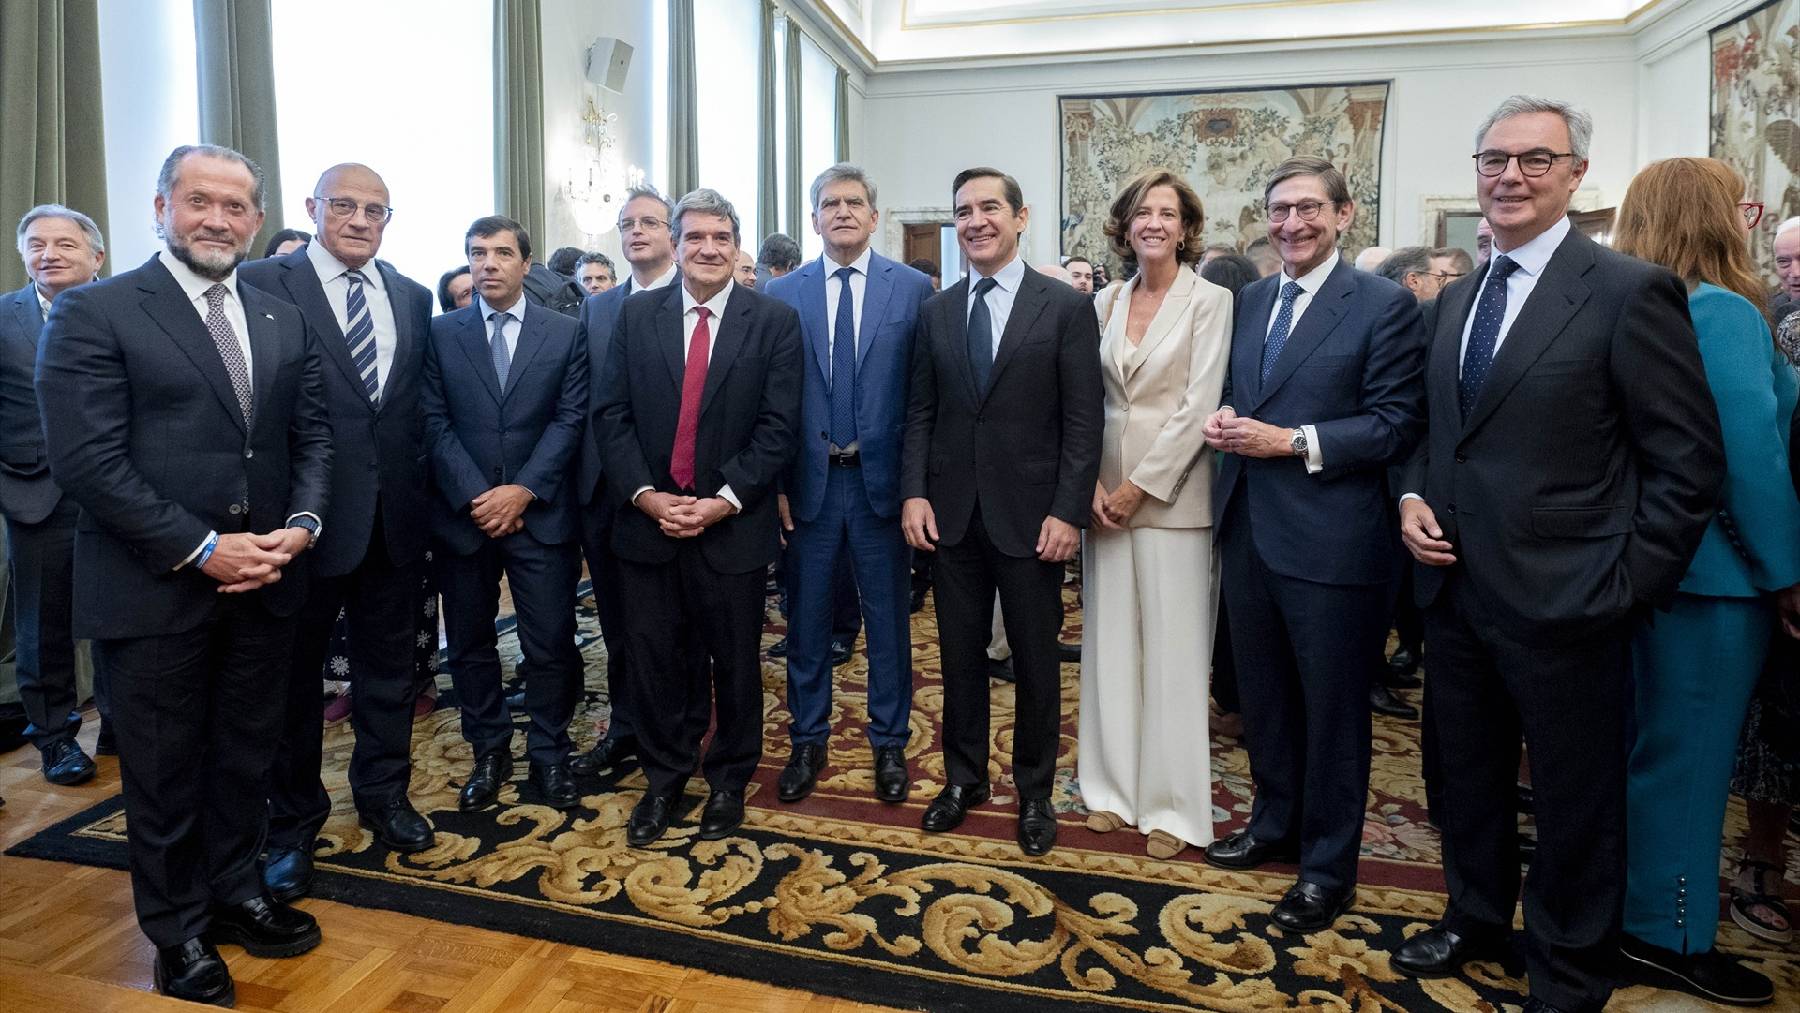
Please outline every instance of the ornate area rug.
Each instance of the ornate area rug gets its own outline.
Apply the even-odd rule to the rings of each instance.
[[[1377,717],[1373,781],[1356,909],[1327,931],[1296,938],[1271,924],[1270,908],[1292,882],[1292,868],[1233,874],[1206,867],[1193,847],[1170,861],[1150,860],[1135,832],[1087,832],[1074,777],[1079,666],[1063,668],[1064,731],[1054,803],[1063,819],[1057,850],[1042,859],[1024,859],[1013,840],[1016,810],[1001,758],[1010,754],[1012,687],[994,682],[991,773],[997,794],[952,835],[926,835],[917,828],[920,812],[944,782],[937,733],[942,701],[934,617],[929,609],[914,617],[916,688],[909,753],[916,781],[908,803],[890,807],[872,799],[871,752],[864,737],[866,660],[860,653],[838,671],[829,767],[813,797],[791,807],[775,801],[775,780],[787,756],[784,667],[764,665],[765,752],[740,834],[716,843],[694,838],[703,783],[693,783],[688,811],[664,839],[645,851],[626,847],[623,827],[644,783],[635,769],[585,782],[582,808],[566,813],[521,801],[517,784],[507,787],[498,810],[460,814],[454,799],[471,761],[452,706],[443,706],[415,727],[412,800],[438,827],[438,846],[417,856],[390,854],[358,827],[344,777],[352,740],[347,724],[327,731],[325,765],[336,807],[321,839],[317,896],[702,968],[709,971],[891,1006],[937,1011],[1136,1010],[1517,1010],[1525,984],[1495,963],[1473,963],[1461,977],[1432,982],[1406,978],[1389,967],[1389,953],[1443,910],[1436,835],[1424,822],[1417,725]],[[22,842],[10,854],[120,867],[125,863],[122,804],[116,797]],[[1218,833],[1237,828],[1249,812],[1248,759],[1235,741],[1211,743]],[[1800,962],[1725,922],[1720,943],[1777,980],[1779,1007],[1800,1009]],[[581,637],[590,679],[576,728],[578,745],[590,744],[606,726],[603,654],[589,597],[582,602]],[[1641,988],[1620,992],[1612,1009],[1650,1009],[1673,997]],[[1080,638],[1080,611],[1071,592],[1065,639]],[[516,641],[503,622],[502,656],[510,664]],[[1741,832],[1741,813],[1734,808],[1728,839]],[[1169,762],[1207,762],[1199,753]]]

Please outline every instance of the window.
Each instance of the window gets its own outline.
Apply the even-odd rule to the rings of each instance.
[[[109,274],[137,267],[164,246],[155,233],[152,200],[161,163],[176,146],[193,142],[200,136],[193,0],[147,0],[139,3],[103,3],[99,9],[103,126],[107,176]]]
[[[810,37],[802,36],[800,48],[802,92],[801,115],[801,163],[799,170],[803,202],[808,201],[811,182],[818,174],[836,162],[836,65]],[[803,252],[808,258],[822,255],[823,241],[810,227],[809,207],[802,207],[803,235],[794,237],[801,242]]]
[[[716,190],[735,206],[741,223],[741,242],[754,254],[763,224],[758,219],[760,115],[759,46],[761,19],[761,0],[695,0],[695,54],[700,185]]]

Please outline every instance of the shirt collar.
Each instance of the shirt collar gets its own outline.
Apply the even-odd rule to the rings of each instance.
[[[666,287],[673,282],[678,272],[678,266],[672,262],[668,269],[649,284],[640,287],[636,284],[635,276],[628,277],[629,292],[652,291]]]
[[[1315,295],[1341,259],[1339,253],[1335,248],[1329,257],[1304,275],[1296,279],[1289,276],[1285,265],[1282,270],[1283,288],[1287,281],[1296,281],[1307,295]]]
[[[1533,277],[1539,276],[1568,234],[1572,226],[1570,221],[1565,215],[1537,236],[1513,250],[1502,250],[1499,245],[1499,236],[1495,237],[1494,256],[1504,255],[1517,264],[1517,269]]]
[[[327,250],[322,243],[314,241],[306,244],[305,249],[307,257],[317,272],[322,283],[336,280],[352,270]],[[372,259],[358,269],[369,286],[378,290],[384,288],[380,273]]]
[[[866,246],[860,255],[848,265],[840,264],[831,258],[828,253],[822,253],[820,263],[825,276],[830,279],[841,267],[850,267],[857,273],[867,278],[872,257],[872,247]]]
[[[697,302],[692,294],[683,285],[681,289],[684,316],[694,311],[697,306],[703,305],[710,310],[713,320],[721,319],[735,286],[735,280],[728,280],[726,286],[703,304]]]
[[[217,282],[200,276],[165,247],[158,254],[159,260],[167,268],[191,302],[200,301],[214,284],[222,284],[231,298],[236,299],[238,295],[237,282],[235,267],[226,278]]]
[[[526,301],[522,289],[519,295],[511,306],[498,309],[501,313],[513,317],[522,323],[526,312],[525,307]],[[490,315],[496,308],[490,306],[481,295],[476,295],[475,304],[481,320],[487,321]]]
[[[1014,258],[992,276],[998,287],[1009,293],[1015,293],[1022,281],[1026,270],[1023,258],[1016,253]],[[967,277],[972,290],[982,277],[972,266]]]
[[[33,282],[32,289],[33,293],[36,297],[42,318],[47,319],[51,306],[51,301],[45,297]]]

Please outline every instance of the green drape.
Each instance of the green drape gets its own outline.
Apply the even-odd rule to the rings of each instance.
[[[541,14],[540,0],[495,0],[493,33],[495,210],[519,222],[533,239],[535,256],[547,255],[546,223],[546,176],[544,162]]]
[[[668,196],[675,201],[700,185],[699,144],[697,117],[697,95],[696,42],[693,0],[669,0],[670,50],[669,111],[669,163]]]
[[[194,0],[200,140],[205,143],[228,146],[242,153],[261,166],[265,176],[265,222],[251,248],[259,253],[270,236],[283,227],[272,43],[272,14],[269,0]]]
[[[801,32],[797,24],[789,17],[787,24],[785,51],[785,79],[786,155],[787,169],[785,182],[787,198],[786,234],[798,242],[808,210],[803,199],[802,170],[802,77]]]
[[[100,79],[97,0],[39,0],[16,2],[0,3],[0,108],[5,110],[5,140],[0,145],[0,219],[9,238],[26,211],[37,204],[51,202],[64,204],[91,216],[107,236],[108,223]],[[0,291],[15,291],[27,282],[19,257],[9,254],[0,257]]]
[[[758,225],[765,234],[778,231],[780,187],[776,141],[775,72],[775,8],[773,0],[762,0],[759,46],[759,112]],[[759,237],[745,237],[754,250]]]
[[[848,87],[848,75],[846,69],[840,66],[836,68],[835,82],[835,158],[838,163],[849,161],[850,154],[849,137],[850,139]]]

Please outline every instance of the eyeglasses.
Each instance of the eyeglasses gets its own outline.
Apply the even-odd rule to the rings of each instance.
[[[1273,223],[1283,223],[1288,217],[1290,212],[1296,214],[1301,221],[1314,221],[1323,207],[1338,203],[1334,201],[1323,202],[1308,200],[1290,204],[1286,203],[1269,204],[1267,208],[1269,220]]]
[[[1521,173],[1528,177],[1540,177],[1548,173],[1555,163],[1561,159],[1574,157],[1571,152],[1557,153],[1542,149],[1536,149],[1515,155],[1498,151],[1481,151],[1472,156],[1481,175],[1489,177],[1501,176],[1506,170],[1509,163],[1516,159]]]
[[[1431,272],[1426,272],[1427,275],[1438,279],[1442,282],[1447,283],[1461,277],[1465,276],[1466,272],[1442,272],[1435,271]]]
[[[393,216],[393,208],[377,203],[360,205],[352,199],[339,197],[327,197],[316,194],[314,199],[324,201],[332,216],[338,218],[352,218],[360,208],[369,224],[382,225]]]
[[[647,216],[640,218],[622,218],[617,221],[618,230],[622,233],[631,231],[637,228],[650,232],[661,230],[669,224],[665,221],[652,217]]]
[[[1738,206],[1745,228],[1750,229],[1755,228],[1759,223],[1765,211],[1765,206],[1763,202],[1739,202]]]

